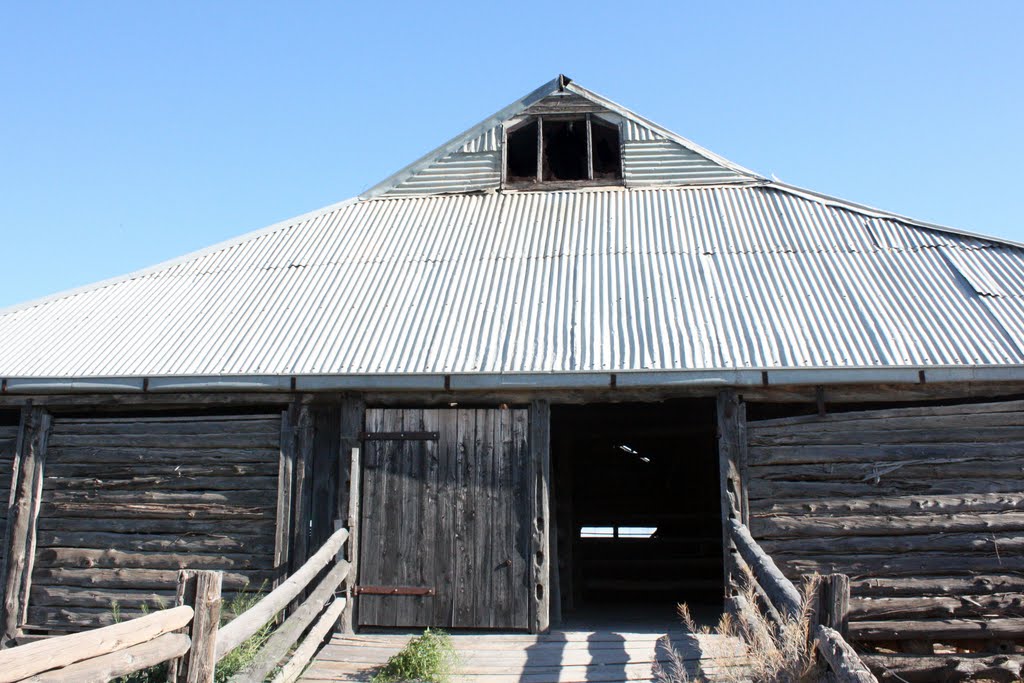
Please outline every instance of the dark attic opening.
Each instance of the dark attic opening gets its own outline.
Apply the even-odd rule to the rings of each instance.
[[[554,184],[558,183],[583,184],[594,182],[606,184],[622,177],[620,136],[618,126],[588,114],[568,115],[563,114],[554,116],[539,116],[518,124],[507,132],[505,150],[506,159],[505,176],[506,182],[513,185],[540,183]]]
[[[562,612],[566,619],[607,616],[610,611],[671,618],[678,603],[687,602],[698,617],[713,621],[720,611],[724,593],[718,465],[714,401],[686,400],[652,404],[611,404],[552,407],[553,506],[557,522],[558,575]]]

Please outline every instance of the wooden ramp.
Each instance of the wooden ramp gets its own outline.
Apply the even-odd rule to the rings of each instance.
[[[681,630],[666,631],[643,630],[582,629],[554,631],[538,636],[523,634],[452,634],[460,660],[453,683],[614,683],[658,680],[656,667],[670,668],[669,641],[681,657],[690,676],[701,666],[708,680],[740,680],[745,657],[743,645],[739,640],[715,635],[697,635]],[[300,680],[310,683],[333,681],[368,681],[378,667],[407,643],[411,635],[381,634],[338,635],[324,646]]]

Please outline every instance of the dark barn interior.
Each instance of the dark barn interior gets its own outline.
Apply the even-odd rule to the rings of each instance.
[[[632,609],[652,608],[664,610],[680,602],[715,612],[721,608],[723,594],[722,535],[714,402],[709,400],[683,400],[646,404],[606,404],[552,407],[553,504],[558,528],[559,583],[562,611],[568,617],[600,607],[603,613],[616,606]]]

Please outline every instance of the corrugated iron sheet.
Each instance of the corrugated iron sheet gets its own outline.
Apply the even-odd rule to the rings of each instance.
[[[652,140],[640,142],[624,141],[622,161],[624,178],[627,185],[659,185],[689,183],[743,182],[751,180],[749,176],[745,176],[722,166],[671,140]]]
[[[366,200],[336,206],[178,262],[0,315],[0,377],[94,377],[434,373],[559,373],[744,369],[859,368],[1024,364],[1024,300],[1015,296],[983,296],[963,285],[948,256],[951,252],[989,273],[1001,290],[1020,289],[1023,250],[941,233],[942,248],[931,247],[932,231],[902,223],[905,234],[928,233],[899,246],[877,244],[870,217],[768,186],[632,189],[475,194]]]
[[[479,191],[489,189],[495,189],[500,185],[501,161],[501,153],[494,151],[469,153],[461,152],[450,154],[419,172],[383,194],[390,195],[401,195],[436,194]]]

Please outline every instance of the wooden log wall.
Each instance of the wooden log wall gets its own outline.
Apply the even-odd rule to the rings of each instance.
[[[225,570],[224,585],[228,597],[247,583],[254,589],[274,579],[275,535],[282,430],[280,413],[262,415],[155,417],[54,418],[46,449],[25,625],[25,629],[70,630],[112,623],[115,601],[124,617],[137,616],[146,604],[151,609],[174,601],[178,568]]]
[[[846,412],[749,422],[745,477],[749,496],[750,530],[791,580],[808,573],[843,573],[851,576],[850,640],[919,654],[930,652],[936,642],[964,645],[979,651],[999,651],[1024,637],[1024,509],[1024,401]]]

